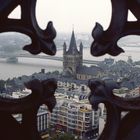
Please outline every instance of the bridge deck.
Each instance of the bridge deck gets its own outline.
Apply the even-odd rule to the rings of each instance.
[[[63,61],[63,57],[55,56],[41,55],[37,55],[23,54],[19,54],[14,57],[22,57],[31,58],[35,58],[46,59],[59,61]],[[85,59],[84,58],[83,63],[88,64],[97,64],[101,61],[90,60],[87,60]],[[7,58],[10,56],[2,56],[1,54],[1,58]]]

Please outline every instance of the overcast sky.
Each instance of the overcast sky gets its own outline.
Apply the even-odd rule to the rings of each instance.
[[[53,21],[56,28],[57,29],[60,31],[69,32],[71,32],[73,25],[76,32],[91,32],[95,24],[95,21],[99,21],[97,22],[103,23],[104,27],[106,27],[108,26],[111,15],[111,9],[110,0],[38,0],[37,11],[37,18],[39,22],[39,23],[42,27],[45,25],[46,21],[51,20]]]
[[[110,0],[38,0],[37,3],[37,8],[36,10],[37,18],[39,25],[43,28],[45,28],[48,21],[52,20],[57,31],[58,32],[71,32],[74,25],[75,32],[87,32],[91,33],[92,30],[95,24],[95,22],[98,22],[102,24],[105,30],[109,25],[111,17],[111,5]],[[14,16],[18,15],[18,12],[13,12],[15,13],[11,15]],[[133,19],[132,15],[131,18]]]

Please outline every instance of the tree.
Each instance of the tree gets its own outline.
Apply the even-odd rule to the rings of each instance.
[[[68,133],[63,133],[65,134],[60,133],[62,134],[56,134],[51,138],[49,139],[52,140],[75,140],[75,137],[72,135]],[[77,138],[77,140],[78,140],[78,139]]]
[[[60,74],[58,70],[56,70],[52,72],[53,74],[58,75]]]

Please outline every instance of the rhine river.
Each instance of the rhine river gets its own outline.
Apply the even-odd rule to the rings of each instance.
[[[15,64],[9,63],[4,62],[1,58],[0,61],[0,79],[6,79],[16,77],[23,75],[30,75],[36,72],[40,72],[42,68],[45,69],[46,72],[58,70],[58,71],[62,71],[62,62],[60,61],[53,60],[49,60],[34,58],[19,58],[19,62]],[[126,52],[116,57],[114,57],[107,55],[100,57],[94,57],[90,55],[90,49],[85,49],[84,52],[84,59],[88,60],[98,60],[100,61],[105,59],[103,58],[114,58],[116,60],[127,60],[128,56],[131,56],[134,61],[140,61],[140,47],[126,47],[124,48]],[[62,58],[62,50],[59,50],[56,55],[57,56],[61,56]]]

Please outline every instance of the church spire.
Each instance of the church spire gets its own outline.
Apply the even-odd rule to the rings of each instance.
[[[78,50],[77,49],[76,41],[75,36],[74,29],[73,29],[71,38],[70,43],[70,45],[67,53],[70,54],[79,54]]]

